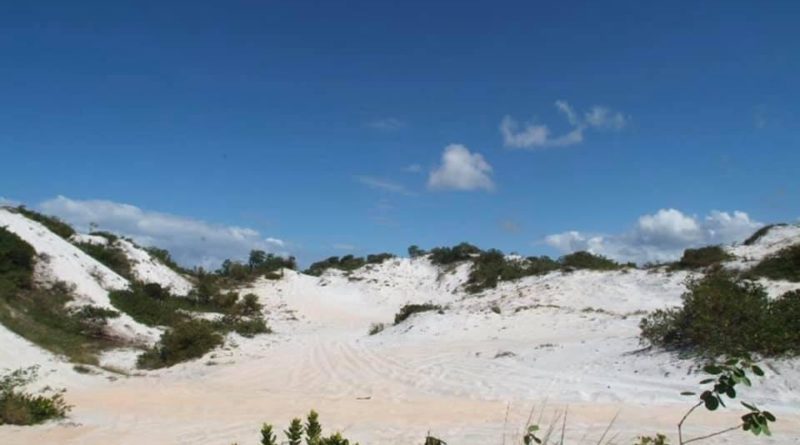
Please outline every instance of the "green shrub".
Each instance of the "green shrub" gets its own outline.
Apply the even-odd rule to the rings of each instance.
[[[452,247],[437,247],[430,250],[429,257],[433,264],[442,265],[446,265],[469,260],[482,252],[480,248],[465,242],[464,242]]]
[[[72,408],[64,401],[64,391],[54,391],[47,388],[37,394],[24,393],[24,387],[36,381],[38,377],[38,366],[15,370],[0,377],[0,424],[25,425],[39,424],[48,420],[64,418]]]
[[[423,256],[427,254],[424,250],[420,249],[417,245],[411,245],[413,246],[409,246],[407,251],[410,258],[417,258]]]
[[[473,258],[473,265],[465,287],[466,292],[475,293],[488,288],[495,288],[499,281],[512,281],[528,276],[545,274],[560,268],[560,264],[546,256],[538,257],[530,257],[526,259],[509,259],[500,250],[490,249]]]
[[[394,324],[396,325],[401,323],[407,319],[413,314],[418,313],[429,311],[438,311],[442,314],[443,308],[439,305],[428,303],[422,304],[407,304],[402,307],[399,312],[395,315]]]
[[[673,264],[672,269],[695,269],[706,268],[718,264],[731,258],[731,255],[726,252],[721,246],[707,246],[706,247],[686,249],[678,262]]]
[[[604,270],[618,270],[626,267],[626,265],[622,265],[614,261],[603,256],[584,251],[579,251],[561,257],[560,262],[562,268],[575,269]]]
[[[800,282],[800,243],[787,247],[763,259],[754,267],[750,270],[749,275],[755,277],[763,277],[775,280],[786,280],[794,282]]]
[[[642,338],[654,345],[671,349],[686,350],[705,355],[713,356],[758,353],[768,357],[800,353],[800,322],[796,316],[800,314],[800,293],[790,292],[771,302],[762,286],[735,276],[731,273],[720,269],[715,269],[702,278],[690,279],[687,283],[687,290],[682,297],[683,303],[681,307],[655,311],[644,318],[640,324]]]
[[[74,245],[116,273],[130,280],[134,278],[132,271],[132,266],[125,252],[120,248],[110,243],[106,245],[87,243],[74,243]]]
[[[0,226],[0,279],[7,281],[13,286],[28,289],[32,287],[35,251],[31,246],[16,235]]]
[[[160,343],[139,356],[137,364],[140,368],[153,369],[172,366],[181,362],[201,357],[223,343],[223,337],[212,327],[211,323],[201,320],[190,320],[176,324],[162,335]]]
[[[254,317],[244,318],[236,316],[226,315],[219,321],[214,323],[215,329],[223,333],[232,331],[244,337],[249,338],[257,336],[255,335],[273,333],[262,317]]]
[[[172,257],[169,251],[165,249],[161,249],[156,247],[146,247],[145,249],[149,254],[174,271],[178,273],[185,274],[189,273],[189,271],[182,267],[178,265]]]
[[[19,206],[14,210],[27,218],[38,222],[43,225],[49,230],[59,236],[67,240],[77,232],[68,224],[56,217],[45,215],[26,208],[23,206]]]
[[[743,242],[743,244],[749,246],[754,244],[760,239],[768,233],[771,229],[775,227],[786,226],[786,224],[769,224],[759,229],[755,232]]]

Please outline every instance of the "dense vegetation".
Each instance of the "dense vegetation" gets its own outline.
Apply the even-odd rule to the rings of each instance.
[[[428,257],[433,264],[442,265],[446,265],[464,261],[470,260],[477,256],[482,252],[480,248],[465,242],[464,242],[452,247],[437,247],[430,250]]]
[[[162,326],[168,328],[158,345],[145,353],[140,358],[139,365],[147,368],[170,366],[180,361],[199,357],[219,345],[221,341],[221,334],[232,332],[248,337],[271,332],[261,313],[262,308],[255,295],[247,294],[241,300],[236,293],[214,291],[210,294],[203,294],[199,300],[197,292],[189,297],[175,297],[157,284],[150,283],[145,285],[135,284],[128,290],[114,291],[110,293],[111,302],[117,309],[128,314],[137,321],[148,326]],[[191,312],[210,312],[219,314],[215,321],[196,320]]]
[[[777,280],[786,280],[796,282],[800,282],[800,243],[787,247],[765,258],[752,268],[749,275],[755,277],[762,277]]]
[[[488,288],[495,288],[500,281],[510,281],[519,279],[527,276],[542,275],[556,270],[569,271],[577,269],[600,270],[618,270],[627,267],[636,267],[631,264],[623,265],[601,256],[592,254],[588,252],[578,252],[563,256],[557,261],[546,256],[522,258],[508,258],[500,250],[491,249],[486,251],[482,251],[476,256],[472,256],[473,265],[465,287],[466,292],[475,293]]]
[[[640,325],[642,338],[654,345],[669,349],[690,351],[702,355],[714,356],[758,353],[767,356],[796,355],[800,352],[800,291],[789,292],[771,301],[761,285],[744,279],[724,270],[717,268],[702,277],[691,279],[687,282],[687,291],[682,297],[683,303],[680,307],[655,311],[644,318]]]
[[[395,325],[399,324],[406,320],[414,314],[423,312],[432,311],[443,312],[442,306],[429,303],[422,304],[407,304],[403,306],[395,316],[394,321]]]
[[[114,244],[112,240],[109,240],[108,244],[101,244],[85,242],[77,242],[73,244],[93,258],[119,275],[133,281],[134,277],[132,270],[132,266],[126,254],[121,248]]]
[[[33,285],[33,267],[35,255],[33,248],[13,233],[0,228],[0,322],[13,332],[54,353],[64,355],[76,362],[89,363],[96,363],[96,353],[104,349],[119,345],[119,340],[108,335],[105,328],[108,319],[118,316],[118,312],[91,306],[86,306],[75,309],[66,306],[72,300],[71,289],[65,283],[55,283],[48,287]]]
[[[223,337],[214,327],[212,323],[204,320],[187,320],[178,322],[171,327],[163,334],[159,343],[139,356],[137,360],[137,366],[146,369],[153,369],[172,366],[181,362],[201,357],[223,343]]]
[[[380,264],[389,259],[394,258],[394,255],[387,253],[382,253],[378,254],[371,254],[366,257],[356,257],[352,255],[348,255],[341,257],[336,256],[330,257],[324,260],[313,263],[303,272],[310,275],[320,276],[328,269],[336,269],[344,271],[352,271],[369,264]]]
[[[56,217],[45,215],[26,208],[23,206],[17,206],[14,210],[19,213],[30,219],[40,223],[50,230],[52,232],[67,240],[75,234],[75,230],[68,224]]]
[[[251,250],[247,263],[244,263],[228,259],[223,262],[220,269],[216,273],[222,283],[230,285],[234,285],[251,282],[261,276],[273,279],[281,278],[276,272],[286,268],[294,270],[298,267],[294,257],[287,258],[260,250]]]
[[[38,366],[25,369],[19,369],[0,376],[0,425],[8,424],[13,425],[32,425],[41,423],[48,420],[64,418],[71,408],[64,400],[63,391],[58,391],[47,388],[37,393],[33,394],[24,391],[24,387],[36,381],[38,377]]]
[[[759,229],[755,232],[743,242],[743,244],[749,246],[754,244],[760,239],[768,233],[772,228],[777,227],[784,226],[787,224],[771,224],[763,227]]]
[[[680,260],[671,265],[671,269],[681,269],[686,270],[706,268],[712,266],[717,265],[731,258],[731,255],[726,252],[721,246],[707,246],[699,248],[689,248],[685,250]]]

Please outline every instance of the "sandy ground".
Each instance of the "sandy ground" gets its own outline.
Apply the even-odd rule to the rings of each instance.
[[[533,419],[548,426],[563,409],[568,409],[567,443],[597,443],[611,419],[618,415],[608,435],[618,444],[631,444],[635,435],[660,431],[673,435],[677,421],[691,402],[678,393],[697,388],[696,366],[667,354],[642,351],[636,338],[639,316],[630,313],[677,302],[685,276],[667,276],[638,271],[625,274],[580,273],[525,280],[473,298],[453,290],[466,271],[457,269],[444,274],[429,266],[405,262],[367,270],[349,277],[333,274],[320,279],[290,273],[281,281],[261,281],[251,288],[268,307],[270,320],[277,333],[250,340],[232,336],[227,347],[197,361],[161,371],[109,380],[109,375],[77,375],[66,364],[47,362],[49,383],[64,385],[75,408],[68,421],[33,427],[0,427],[0,444],[206,444],[257,443],[260,424],[266,420],[283,429],[290,419],[316,408],[326,431],[339,430],[362,444],[421,444],[427,431],[453,444],[519,443],[519,433],[534,409]],[[799,365],[791,361],[767,362],[768,378],[742,397],[772,409],[780,417],[771,439],[755,439],[744,433],[733,433],[710,443],[800,444],[800,393],[796,385]],[[429,300],[448,306],[443,315],[433,312],[417,315],[372,337],[366,334],[371,322],[389,322],[404,302]],[[700,413],[688,427],[689,434],[703,434],[734,424],[742,412],[735,408],[717,413]]]

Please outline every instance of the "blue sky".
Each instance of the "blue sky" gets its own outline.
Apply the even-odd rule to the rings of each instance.
[[[3,160],[0,197],[51,211],[79,225],[89,221],[172,247],[185,262],[215,261],[222,254],[188,248],[193,239],[172,232],[183,220],[199,224],[211,234],[223,232],[215,249],[234,256],[251,244],[297,255],[304,261],[335,254],[404,250],[411,243],[427,247],[465,241],[522,253],[553,255],[583,247],[620,258],[657,260],[691,244],[733,241],[760,223],[798,219],[800,120],[800,5],[796,2],[611,2],[352,2],[258,1],[194,2],[34,2],[0,4],[0,150]],[[113,204],[137,207],[124,220]],[[155,230],[149,216],[173,228]]]

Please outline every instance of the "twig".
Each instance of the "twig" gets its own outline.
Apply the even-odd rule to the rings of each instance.
[[[562,424],[561,436],[560,441],[560,445],[564,445],[565,433],[565,428],[567,420],[568,412],[568,405],[565,409],[564,416]]]
[[[681,444],[686,444],[697,441],[706,439],[727,433],[736,430],[740,429],[744,425],[743,423],[736,426],[732,427],[710,434],[703,436],[701,436],[684,441],[686,442],[681,442]]]
[[[619,413],[619,410],[612,419],[606,428],[606,429],[601,437],[597,443],[597,445],[601,445],[603,440],[615,422],[618,417]]]
[[[684,415],[680,421],[679,420],[678,427],[679,445],[684,445],[685,443],[683,440],[682,431],[682,427],[684,423],[694,410],[701,406],[705,402],[700,401],[689,409]]]

